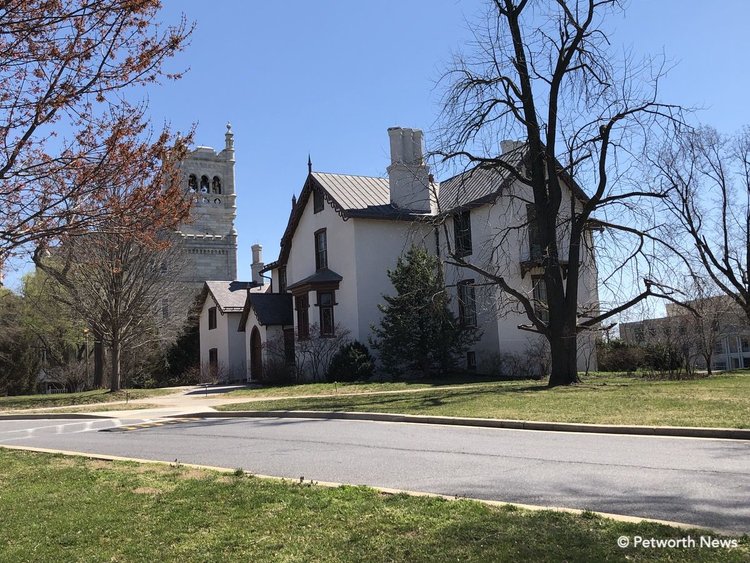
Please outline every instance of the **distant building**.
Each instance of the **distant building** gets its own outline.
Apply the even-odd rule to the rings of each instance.
[[[731,298],[722,295],[686,302],[704,316],[699,322],[690,311],[674,303],[666,304],[667,316],[620,324],[620,337],[626,344],[643,346],[653,343],[668,343],[682,347],[686,356],[691,358],[694,363],[693,367],[700,369],[707,368],[701,349],[710,345],[712,352],[712,369],[719,370],[746,368],[750,367],[750,325],[745,315]]]
[[[234,225],[236,215],[235,164],[234,138],[231,126],[227,124],[224,149],[219,152],[210,147],[200,146],[188,154],[181,165],[184,188],[194,198],[190,221],[182,225],[177,233],[186,254],[186,262],[180,269],[178,278],[199,292],[206,280],[235,280],[237,276],[237,232]]]

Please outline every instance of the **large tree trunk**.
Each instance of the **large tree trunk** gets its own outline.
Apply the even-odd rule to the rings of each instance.
[[[120,390],[120,344],[116,339],[112,341],[111,350],[111,358],[110,391],[116,391]]]
[[[104,348],[101,335],[95,332],[94,333],[94,377],[93,384],[94,388],[99,388],[103,387],[104,379]]]
[[[712,375],[712,362],[713,350],[710,352],[712,353],[704,354],[704,359],[706,363],[707,369],[706,367],[708,376]]]
[[[549,387],[553,387],[561,385],[570,385],[579,381],[577,369],[577,342],[575,330],[570,335],[570,331],[554,331],[550,338],[551,364],[551,372],[549,380]]]

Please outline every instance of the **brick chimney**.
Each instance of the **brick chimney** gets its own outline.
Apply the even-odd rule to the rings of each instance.
[[[253,259],[251,267],[252,275],[252,281],[260,285],[265,285],[265,280],[261,274],[264,264],[262,260],[262,245],[258,244],[254,244],[251,248],[252,252],[252,259]]]

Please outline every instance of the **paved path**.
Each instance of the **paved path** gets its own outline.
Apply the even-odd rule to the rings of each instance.
[[[178,423],[129,431],[98,432],[133,422],[117,419],[85,421],[0,421],[0,444],[21,445],[240,468],[261,474],[397,488],[540,505],[569,507],[685,522],[721,530],[750,531],[750,443],[741,441],[565,433],[351,421],[267,418],[263,419],[216,419]]]
[[[140,418],[153,418],[164,416],[215,411],[215,407],[228,404],[245,403],[291,399],[324,398],[369,395],[386,395],[443,390],[448,391],[478,387],[482,384],[458,384],[460,385],[438,386],[380,391],[356,391],[356,388],[348,387],[354,391],[322,394],[301,394],[270,396],[260,396],[244,395],[234,396],[226,394],[230,391],[238,389],[247,389],[245,385],[210,386],[206,389],[202,386],[176,388],[176,393],[133,400],[126,403],[121,401],[73,406],[51,407],[18,410],[0,411],[0,414],[43,413],[68,412],[93,413],[102,416]],[[122,410],[95,411],[97,407],[110,407],[122,404]],[[139,405],[149,406],[141,409]]]

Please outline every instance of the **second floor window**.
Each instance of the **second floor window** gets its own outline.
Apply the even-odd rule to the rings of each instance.
[[[295,297],[295,307],[297,315],[297,323],[298,339],[303,340],[309,338],[309,307],[308,294]]]
[[[316,269],[319,270],[328,267],[327,256],[327,241],[326,230],[322,229],[315,233],[315,249]]]
[[[459,319],[461,326],[472,327],[477,326],[476,305],[474,280],[463,280],[457,284],[458,290]]]
[[[211,307],[208,311],[208,330],[212,330],[217,328],[217,307]]]
[[[472,254],[472,239],[471,230],[470,211],[466,210],[455,214],[453,217],[453,221],[455,245],[455,254],[459,257],[468,256]]]
[[[532,260],[539,260],[542,258],[543,248],[539,231],[539,224],[537,218],[536,208],[534,204],[527,204],[527,224],[529,244],[529,258]]]
[[[534,309],[537,317],[545,323],[549,322],[549,315],[546,283],[543,276],[532,276]]]
[[[279,267],[279,293],[285,293],[287,286],[287,279],[286,266]]]

